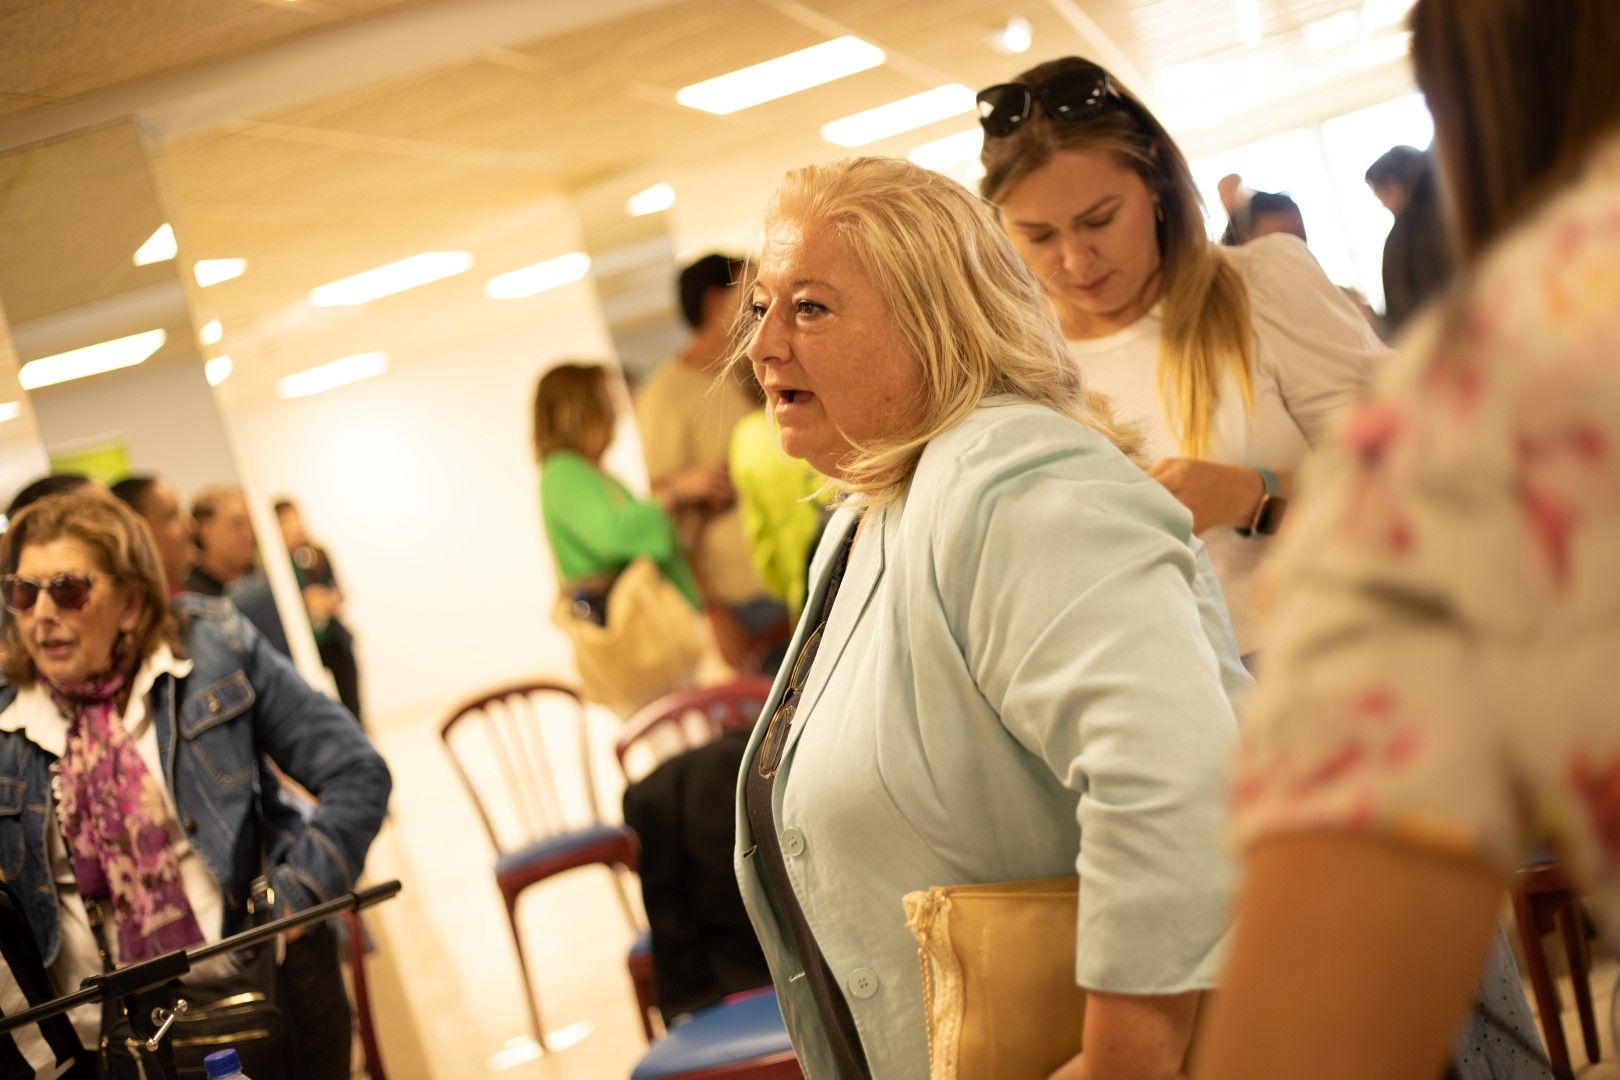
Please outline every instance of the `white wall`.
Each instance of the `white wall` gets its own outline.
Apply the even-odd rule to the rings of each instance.
[[[30,397],[37,427],[48,451],[55,454],[113,441],[125,443],[133,470],[163,474],[187,500],[204,486],[239,483],[236,468],[211,388],[206,383],[200,361],[192,363],[170,363],[154,368],[141,366],[32,391]]]
[[[392,370],[379,377],[315,397],[267,405],[226,405],[234,435],[259,490],[299,501],[312,536],[329,549],[342,580],[358,641],[368,724],[443,712],[456,701],[496,682],[539,674],[567,675],[573,662],[566,641],[548,618],[557,589],[539,518],[536,475],[529,446],[529,412],[537,374],[560,357],[602,358],[611,354],[590,285],[583,283],[490,312],[490,321],[451,347],[437,345],[426,355],[394,358]],[[639,451],[632,436],[616,444],[609,466],[637,482]]]

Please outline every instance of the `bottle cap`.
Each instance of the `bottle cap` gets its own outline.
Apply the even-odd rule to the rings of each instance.
[[[207,1080],[217,1080],[235,1075],[241,1075],[241,1066],[239,1056],[235,1049],[227,1049],[208,1054],[203,1061]]]

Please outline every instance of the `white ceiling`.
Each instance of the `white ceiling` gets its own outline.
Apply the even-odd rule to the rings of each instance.
[[[1042,59],[1077,52],[1105,61],[1141,89],[1193,152],[1216,149],[1392,96],[1410,85],[1402,59],[1365,52],[1391,33],[1373,24],[1390,0],[693,0],[607,5],[599,22],[574,9],[561,32],[488,44],[447,61],[323,94],[314,84],[263,97],[300,103],[262,109],[233,102],[229,114],[201,122],[212,81],[240,90],[244,59],[289,56],[341,39],[361,64],[387,33],[474,8],[470,0],[144,0],[96,18],[75,0],[22,5],[0,0],[0,147],[12,130],[34,132],[51,117],[116,111],[121,100],[149,103],[185,77],[186,109],[169,108],[158,130],[156,174],[182,245],[182,259],[244,257],[246,276],[194,294],[198,322],[220,318],[238,373],[225,388],[244,401],[266,395],[278,375],[350,352],[384,348],[406,362],[522,306],[484,300],[480,284],[494,274],[572,250],[587,233],[598,248],[635,234],[619,208],[627,195],[658,180],[673,184],[679,200],[663,220],[680,250],[750,242],[756,211],[785,167],[849,153],[818,138],[824,121],[946,82],[985,86]],[[853,33],[887,50],[883,67],[725,118],[676,105],[678,87],[845,33]],[[423,250],[472,250],[471,273],[353,311],[317,312],[304,300],[312,286]],[[987,40],[1013,14],[1031,21],[1035,47],[1025,57],[1000,55]],[[915,144],[973,126],[968,115],[862,149],[902,155]],[[144,222],[97,227],[117,257]],[[5,218],[6,161],[0,157],[0,231],[24,232]],[[1323,21],[1336,16],[1354,37],[1332,40]],[[27,248],[52,248],[52,240],[30,233]],[[1245,42],[1244,26],[1259,25],[1260,44]],[[119,206],[117,195],[73,196]],[[497,12],[498,0],[478,0],[481,13]]]

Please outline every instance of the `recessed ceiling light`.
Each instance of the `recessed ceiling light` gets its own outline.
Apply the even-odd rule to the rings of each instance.
[[[826,141],[845,147],[858,147],[975,110],[975,93],[963,84],[949,84],[829,122],[822,127],[821,134]]]
[[[20,417],[22,410],[21,402],[10,402],[0,403],[0,423],[8,422],[16,419]]]
[[[193,269],[195,278],[199,286],[205,288],[240,277],[245,273],[247,260],[240,258],[198,260]]]
[[[164,223],[137,249],[133,256],[134,265],[143,266],[174,259],[178,252],[177,242],[172,227],[169,223]]]
[[[223,333],[222,323],[218,319],[210,321],[203,326],[199,332],[199,339],[203,345],[208,346],[216,344],[222,339]]]
[[[918,145],[907,155],[911,161],[926,168],[937,170],[945,170],[978,157],[982,149],[983,139],[982,128],[976,126],[971,129]]]
[[[677,103],[717,115],[726,115],[837,80],[881,65],[886,60],[883,50],[854,36],[844,36],[682,88],[676,94]]]
[[[217,386],[224,382],[234,373],[234,363],[232,357],[228,355],[223,355],[207,360],[205,366],[205,377],[210,386]]]
[[[674,205],[676,197],[674,189],[667,183],[658,183],[647,188],[630,197],[626,204],[627,213],[632,216],[644,216],[668,210]]]
[[[281,378],[277,385],[277,395],[285,400],[318,394],[382,374],[388,369],[388,355],[383,352],[369,352],[349,356]]]
[[[37,359],[24,364],[18,372],[18,379],[24,389],[32,390],[80,378],[138,365],[146,360],[163,346],[167,337],[165,329],[156,329]]]
[[[378,299],[463,273],[473,265],[473,256],[467,252],[426,252],[316,287],[310,294],[311,303],[322,307],[362,305]]]
[[[1004,27],[990,36],[991,47],[997,51],[1006,55],[1015,55],[1025,53],[1032,47],[1033,39],[1032,27],[1028,19],[1019,15],[1012,15],[1007,21]]]
[[[591,261],[588,255],[582,252],[575,252],[493,277],[485,283],[484,294],[491,299],[519,299],[581,280],[589,272]]]
[[[1414,5],[1414,0],[1364,0],[1361,10],[1361,18],[1365,25],[1372,29],[1382,29],[1395,26],[1401,22]]]

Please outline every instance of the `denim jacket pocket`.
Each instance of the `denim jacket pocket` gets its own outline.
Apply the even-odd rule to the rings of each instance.
[[[235,788],[251,783],[255,769],[252,733],[238,734],[229,723],[249,713],[257,697],[245,673],[237,669],[222,679],[188,692],[185,696],[178,721],[179,733],[212,783],[222,788]]]
[[[11,778],[0,778],[0,881],[15,883],[19,881],[24,867],[26,852],[26,844],[21,821],[17,820],[22,816],[25,803],[26,788],[24,780]]]

